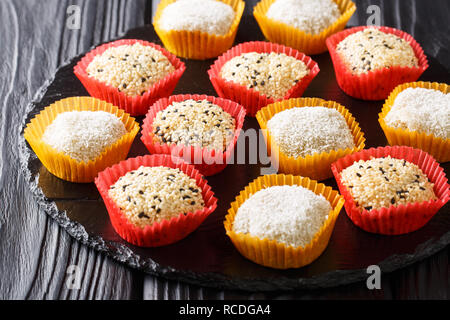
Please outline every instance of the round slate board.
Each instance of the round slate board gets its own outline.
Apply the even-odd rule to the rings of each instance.
[[[243,258],[233,246],[225,234],[223,221],[230,204],[243,188],[260,175],[262,164],[229,165],[221,174],[207,178],[220,202],[217,210],[192,234],[178,243],[165,247],[148,249],[135,247],[122,240],[115,232],[110,223],[106,209],[94,184],[74,184],[63,181],[53,176],[44,168],[22,138],[22,166],[38,203],[75,238],[125,264],[151,274],[202,286],[253,291],[283,290],[331,287],[367,279],[366,269],[369,265],[378,264],[385,273],[404,267],[433,254],[450,244],[450,204],[446,205],[425,227],[413,233],[400,236],[386,236],[367,233],[352,224],[343,209],[339,217],[328,247],[320,257],[310,265],[302,268],[282,271],[265,268]],[[312,58],[319,63],[321,71],[303,96],[334,100],[346,106],[359,122],[367,140],[366,147],[386,146],[386,140],[377,120],[383,101],[371,102],[352,99],[341,91],[337,85],[330,57],[327,53]],[[27,122],[43,109],[55,101],[68,97],[89,95],[73,73],[73,67],[81,57],[77,57],[67,65],[60,68],[53,79],[44,86],[38,98],[30,106],[30,111],[26,118]],[[204,61],[185,61],[187,69],[174,93],[197,93],[216,95],[207,75],[207,71],[214,60]],[[255,21],[247,16],[243,20],[235,43],[263,39]],[[450,75],[435,59],[429,58],[430,67],[420,79],[424,81],[450,82]],[[124,38],[135,38],[160,43],[152,27],[148,26],[129,31]],[[129,157],[149,154],[138,136],[133,144]],[[246,118],[244,129],[259,128],[255,118]],[[323,182],[337,190],[336,182],[331,179]],[[443,164],[448,176],[450,164]],[[143,117],[137,119],[142,123]]]

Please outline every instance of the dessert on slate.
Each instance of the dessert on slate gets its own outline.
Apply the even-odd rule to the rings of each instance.
[[[154,141],[161,144],[172,144],[172,143],[205,148],[218,151],[223,152],[232,141],[236,127],[236,120],[219,106],[208,100],[197,100],[189,99],[181,102],[174,102],[165,109],[158,112],[153,122],[153,131]]]
[[[415,82],[402,85],[396,88],[387,99],[379,118],[379,121],[388,140],[391,145],[407,145],[413,147],[419,148],[432,154],[438,161],[443,162],[450,161],[450,87],[446,84],[442,83],[420,82]]]
[[[398,85],[403,83],[417,80],[428,67],[427,59],[421,47],[409,34],[397,29],[386,27],[355,27],[340,32],[328,38],[326,42],[333,62],[338,83],[344,92],[353,97],[365,100],[379,100],[386,99],[392,90]]]
[[[185,65],[178,58],[156,44],[140,40],[124,39],[101,45],[84,56],[74,68],[74,72],[89,93],[96,98],[112,103],[123,109],[128,113],[134,116],[144,115],[155,101],[172,93],[185,70]]]
[[[309,57],[294,49],[273,43],[257,41],[243,43],[234,47],[218,58],[209,71],[209,77],[219,96],[235,101],[243,105],[250,116],[255,116],[258,110],[267,105],[276,101],[301,96],[312,80],[320,70],[317,64]]]
[[[305,106],[284,110],[274,115],[267,123],[267,127],[272,137],[283,153],[290,157],[296,158],[310,156],[324,152],[330,152],[334,150],[355,148],[354,138],[345,118],[340,112],[335,109],[318,106]]]
[[[349,0],[261,0],[254,9],[254,15],[265,37],[272,42],[279,43],[292,47],[306,54],[318,54],[327,51],[326,43],[325,42],[328,37],[344,29],[346,24],[356,10],[355,4]]]
[[[267,150],[271,157],[274,165],[278,165],[279,171],[284,173],[305,176],[317,180],[324,180],[332,177],[331,164],[338,159],[348,154],[356,152],[364,148],[364,135],[361,131],[358,124],[346,108],[334,101],[327,101],[317,98],[299,98],[281,101],[267,106],[258,112],[257,118],[266,140]]]
[[[89,76],[101,82],[114,87],[129,96],[144,95],[155,83],[164,78],[175,69],[167,57],[160,51],[150,46],[145,46],[139,43],[131,45],[124,45],[116,47],[111,47],[101,54],[97,55],[89,65],[86,70]]]
[[[161,222],[164,220],[169,220],[182,214],[193,213],[204,208],[204,202],[202,196],[201,190],[197,185],[195,180],[178,169],[174,169],[165,167],[143,167],[129,172],[120,178],[115,184],[110,187],[108,194],[110,197],[122,211],[133,225],[143,228],[156,222]]]
[[[110,113],[102,111],[71,111],[59,114],[46,129],[42,137],[42,141],[59,152],[61,152],[75,160],[81,162],[87,162],[95,160],[108,147],[112,145],[127,133],[124,125],[118,117]]]
[[[108,167],[125,159],[133,141],[139,130],[139,126],[136,121],[117,107],[103,101],[89,97],[73,97],[58,101],[45,109],[32,120],[27,126],[24,135],[43,164],[52,174],[66,181],[84,183],[93,182],[98,173]]]
[[[248,259],[264,266],[280,269],[297,268],[308,264],[317,259],[327,246],[337,218],[344,202],[341,196],[330,188],[309,179],[297,176],[272,175],[259,177],[242,191],[231,206],[224,225],[228,235],[239,252]]]
[[[150,109],[144,121],[141,139],[151,154],[166,154],[175,155],[194,165],[205,176],[214,175],[225,169],[232,155],[245,119],[245,110],[241,105],[229,100],[203,95],[177,95],[159,100]]]
[[[390,235],[405,234],[422,228],[450,198],[450,191],[444,171],[432,156],[421,150],[403,146],[381,147],[374,149],[363,150],[359,152],[345,157],[332,164],[332,170],[338,184],[341,193],[345,199],[345,206],[347,214],[354,224],[369,232]]]
[[[243,233],[263,239],[275,240],[288,246],[297,247],[304,247],[311,242],[315,235],[320,229],[326,220],[332,208],[329,202],[321,195],[317,195],[312,191],[300,186],[273,186],[259,191],[249,197],[239,208],[236,214],[233,225],[233,231],[237,233]]]
[[[185,58],[202,60],[216,57],[230,48],[233,44],[243,11],[245,6],[245,2],[241,0],[224,0],[220,1],[216,0],[164,0],[159,3],[157,11],[154,18],[154,26],[158,35],[167,49],[178,56]]]
[[[194,231],[217,208],[217,200],[207,182],[195,168],[178,158],[167,155],[153,155],[128,159],[101,172],[95,180],[96,185],[105,203],[112,224],[117,233],[126,241],[141,247],[157,247],[174,243],[184,238]]]
[[[166,31],[174,30],[179,31],[185,30],[188,31],[199,31],[214,35],[224,35],[228,33],[235,18],[236,14],[231,6],[223,2],[214,0],[178,0],[166,6],[163,11],[159,20],[160,28]]]
[[[295,58],[282,53],[265,53],[249,52],[235,57],[225,63],[221,69],[220,76],[227,81],[234,82],[265,95],[269,99],[273,98],[274,100],[282,99],[292,87],[310,73],[310,71],[304,62]]]
[[[374,158],[366,161],[361,160],[344,169],[341,173],[341,180],[344,186],[348,188],[357,206],[362,210],[370,211],[376,209],[387,208],[391,206],[405,205],[411,203],[427,201],[437,199],[433,191],[434,184],[429,182],[427,177],[418,166],[403,159],[397,159],[388,157]]]
[[[411,45],[405,39],[393,34],[383,32],[375,28],[367,28],[349,35],[337,45],[336,50],[352,74],[361,75],[373,70],[388,68],[395,66],[408,67],[418,67],[418,60]]]

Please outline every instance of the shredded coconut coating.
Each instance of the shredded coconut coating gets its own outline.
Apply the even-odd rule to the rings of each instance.
[[[219,75],[225,80],[237,83],[260,92],[269,98],[280,99],[284,98],[289,90],[310,72],[306,65],[301,61],[287,55],[283,53],[279,54],[274,52],[268,53],[249,52],[233,58],[224,64]]]
[[[423,133],[430,134],[443,139],[450,139],[450,93],[446,94],[438,90],[421,88],[408,88],[398,94],[391,109],[384,119],[387,125],[396,128],[406,129]]]
[[[175,70],[175,68],[164,54],[160,51],[149,46],[145,46],[138,43],[131,45],[126,45],[110,48],[100,55],[96,56],[87,68],[87,72],[90,77],[114,87],[129,96],[134,96],[143,95],[156,83]]]
[[[271,135],[280,149],[285,155],[296,158],[339,149],[351,149],[355,148],[354,139],[345,119],[337,110],[329,108],[328,107],[299,107],[286,110],[276,114],[268,121],[267,127]]]
[[[220,1],[210,0],[179,0],[164,8],[161,16],[159,22],[160,27],[164,30],[171,30],[180,31],[184,30],[189,31],[199,31],[214,35],[226,35],[229,31],[234,20],[236,14],[231,6]]]
[[[350,35],[340,42],[336,49],[350,70],[354,74],[364,74],[370,71],[394,66],[413,67],[418,67],[418,60],[410,44],[405,40],[395,35],[382,32],[376,28],[367,28],[363,30]]]
[[[403,204],[413,203],[427,201],[436,199],[433,189],[434,184],[429,182],[427,177],[418,166],[405,160],[392,158],[389,156],[385,158],[373,158],[367,161],[361,160],[355,163],[341,172],[341,179],[343,183],[349,190],[355,202],[360,209],[371,210]]]
[[[235,128],[235,119],[220,107],[207,100],[200,100],[196,101],[191,99],[180,102],[175,102],[162,111],[158,112],[153,123],[153,132],[155,142],[169,144],[173,143],[205,148],[212,150],[224,151],[233,139]]]
[[[319,34],[334,23],[341,15],[338,5],[333,0],[276,0],[269,8],[266,14],[268,18],[284,23],[310,34],[316,35]]]
[[[65,112],[58,115],[54,120],[46,129],[41,140],[56,150],[65,154],[77,161],[86,163],[99,157],[104,150],[119,140],[127,131],[121,120],[114,115],[103,111],[75,111],[71,112]]]
[[[255,193],[240,206],[234,220],[233,229],[236,233],[243,233],[263,239],[275,240],[288,246],[297,247],[304,247],[311,242],[315,235],[321,228],[327,219],[332,207],[328,201],[321,195],[317,195],[313,192],[301,186],[293,185],[295,186],[277,186],[266,188]]]
[[[194,213],[204,208],[204,201],[202,197],[202,190],[197,186],[196,181],[178,169],[174,169],[165,167],[146,167],[142,166],[138,170],[132,171],[123,176],[112,186],[108,192],[109,196],[117,205],[133,225],[143,228],[157,222],[165,220],[169,220],[182,214]]]

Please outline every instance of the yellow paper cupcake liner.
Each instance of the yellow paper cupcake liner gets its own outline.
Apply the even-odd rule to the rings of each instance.
[[[236,201],[232,203],[224,222],[225,229],[227,234],[238,251],[246,258],[258,264],[268,267],[279,269],[299,268],[311,263],[320,256],[327,247],[337,219],[340,212],[344,204],[344,198],[339,193],[331,188],[305,177],[279,174],[281,175],[271,175],[259,177],[251,183],[236,197]],[[332,209],[328,216],[328,218],[309,244],[304,247],[299,247],[295,248],[276,241],[277,240],[261,239],[248,234],[236,233],[233,230],[233,225],[236,214],[240,206],[253,194],[260,190],[273,186],[281,186],[283,185],[296,185],[304,187],[319,195],[322,195],[331,203]]]
[[[158,6],[153,22],[154,28],[167,50],[180,57],[190,59],[203,60],[213,58],[218,56],[229,49],[233,45],[241,18],[243,14],[245,6],[245,2],[241,0],[219,0],[222,2],[231,6],[236,14],[235,18],[227,35],[214,35],[198,31],[177,31],[173,30],[169,31],[161,29],[159,22],[164,9],[170,4],[177,0],[162,0]]]
[[[361,130],[358,123],[352,115],[345,107],[334,101],[328,101],[318,98],[298,98],[281,101],[271,104],[262,109],[257,113],[256,117],[264,135],[268,153],[271,156],[273,164],[277,164],[279,168],[279,172],[296,175],[304,176],[318,181],[325,180],[332,177],[331,164],[337,160],[345,156],[362,150],[365,146],[365,141],[364,134]],[[355,148],[334,150],[330,152],[323,152],[319,154],[308,155],[305,157],[294,158],[287,155],[282,152],[267,128],[267,123],[276,113],[296,107],[305,107],[307,106],[320,106],[335,109],[341,113],[345,119],[351,131],[354,138]]]
[[[426,82],[413,82],[400,85],[395,88],[385,102],[382,111],[379,115],[379,122],[384,132],[390,146],[398,145],[408,146],[420,149],[429,153],[439,162],[444,163],[450,161],[450,139],[443,139],[424,132],[412,131],[407,129],[390,127],[386,124],[385,119],[392,107],[398,94],[408,88],[418,88],[416,87],[439,90],[444,93],[450,93],[450,86],[444,83]]]
[[[122,110],[111,104],[91,97],[73,97],[58,101],[47,107],[27,124],[24,132],[24,136],[37,156],[48,171],[59,178],[69,182],[84,183],[88,183],[93,182],[98,173],[111,166],[121,161],[126,159],[131,146],[140,128],[138,123],[128,114]],[[122,121],[128,133],[123,136],[119,140],[102,152],[98,158],[87,163],[78,161],[56,150],[42,141],[42,137],[46,129],[59,114],[71,111],[104,111],[115,115]]]
[[[282,44],[296,49],[308,55],[319,54],[327,51],[326,40],[329,36],[338,32],[344,29],[347,23],[356,10],[356,6],[351,0],[334,0],[338,6],[341,13],[341,16],[334,23],[319,34],[315,35],[309,34],[296,28],[281,22],[276,21],[268,18],[266,14],[270,7],[276,0],[262,0],[254,7],[254,16],[258,23],[264,35],[269,41]]]

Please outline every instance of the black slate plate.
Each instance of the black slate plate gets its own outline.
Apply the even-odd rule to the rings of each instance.
[[[261,291],[332,287],[362,280],[367,277],[366,269],[369,265],[378,264],[385,273],[404,267],[431,255],[442,249],[450,243],[450,205],[445,206],[424,228],[411,234],[399,236],[384,236],[367,233],[353,225],[342,209],[328,247],[320,257],[310,265],[299,269],[282,271],[262,267],[247,260],[240,255],[225,235],[223,221],[230,204],[244,187],[260,175],[261,164],[243,165],[230,165],[221,173],[208,179],[219,201],[219,207],[193,234],[178,243],[165,247],[150,249],[138,248],[123,241],[114,231],[109,221],[106,209],[94,184],[74,184],[63,181],[51,175],[42,165],[22,138],[22,164],[36,198],[46,211],[75,238],[123,263],[151,274],[199,285],[220,288]],[[337,85],[331,60],[327,53],[312,58],[319,63],[321,71],[304,95],[337,101],[347,107],[359,122],[367,140],[366,147],[386,146],[386,140],[377,120],[383,102],[370,102],[353,99],[343,93]],[[60,68],[53,79],[45,85],[35,102],[30,105],[30,111],[26,118],[27,122],[49,104],[66,97],[89,95],[73,74],[73,67],[81,57],[77,57],[67,65]],[[186,61],[187,70],[174,93],[200,93],[216,95],[206,73],[213,60],[205,61]],[[262,35],[253,19],[246,17],[242,22],[236,41],[262,40]],[[450,82],[450,75],[435,59],[429,58],[430,67],[420,79],[424,81]],[[125,38],[135,38],[160,43],[151,26],[129,31]],[[148,154],[138,135],[130,153],[130,157]],[[246,118],[244,129],[259,128],[255,118]],[[324,182],[337,190],[336,182],[330,179]],[[448,176],[450,164],[443,164]]]

